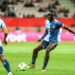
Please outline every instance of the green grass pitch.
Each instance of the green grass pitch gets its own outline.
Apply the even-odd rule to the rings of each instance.
[[[35,69],[31,69],[26,71],[17,71],[18,69],[18,64],[22,62],[24,62],[28,65],[30,64],[33,50],[38,44],[39,43],[8,43],[8,45],[6,46],[2,46],[4,47],[5,55],[10,64],[12,73],[14,74],[12,75],[75,75],[75,43],[70,43],[70,42],[68,43],[60,43],[55,50],[53,50],[50,54],[50,59],[46,69],[46,72],[42,72],[41,70],[42,70],[43,63],[45,52],[45,50],[40,51],[36,62],[36,67]],[[7,73],[1,62],[0,63],[0,75],[7,75]]]

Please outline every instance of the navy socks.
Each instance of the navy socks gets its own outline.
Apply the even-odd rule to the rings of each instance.
[[[36,58],[32,58],[32,63],[31,64],[35,65]]]
[[[44,60],[43,69],[42,67],[43,71],[46,67],[48,63],[48,61]]]
[[[46,67],[48,63],[48,61],[44,60],[43,69],[42,67],[43,71]],[[32,58],[32,63],[30,64],[35,65],[36,58]]]
[[[4,60],[0,61],[2,62],[4,66],[7,71],[7,72],[11,72],[9,63],[8,62],[5,58]]]

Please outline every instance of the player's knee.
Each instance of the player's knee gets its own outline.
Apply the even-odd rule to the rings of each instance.
[[[47,47],[46,52],[49,52],[50,50],[50,48],[48,48]]]
[[[39,50],[35,49],[34,48],[33,53],[37,53],[38,51]]]
[[[50,52],[50,51],[54,49],[50,47],[48,47],[47,46],[46,51]]]

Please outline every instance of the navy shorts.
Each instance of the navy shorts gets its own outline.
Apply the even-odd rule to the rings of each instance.
[[[43,48],[46,49],[47,47],[50,43],[50,42],[45,41],[47,40],[42,40]],[[54,49],[57,45],[57,44],[54,46]]]
[[[0,46],[0,55],[1,57],[4,53],[3,48],[4,47]]]

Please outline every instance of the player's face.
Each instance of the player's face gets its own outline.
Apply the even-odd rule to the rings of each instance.
[[[48,14],[48,19],[51,20],[54,16],[50,11]]]

